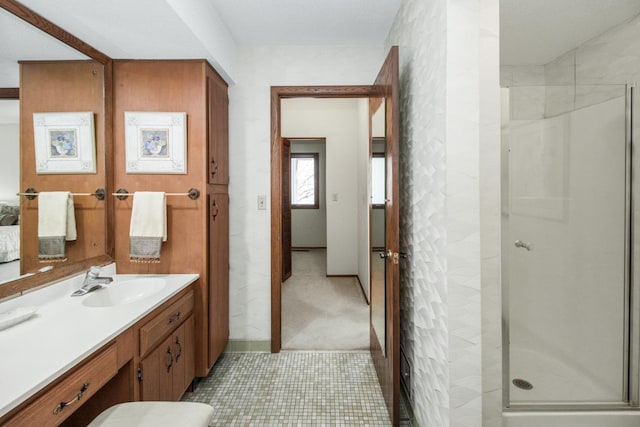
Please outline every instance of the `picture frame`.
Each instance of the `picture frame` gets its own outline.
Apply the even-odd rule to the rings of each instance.
[[[52,112],[48,113],[33,113],[36,174],[89,174],[96,173],[96,156],[94,122],[94,112]]]
[[[186,123],[187,118],[185,112],[125,112],[126,173],[135,174],[187,174],[187,146]]]

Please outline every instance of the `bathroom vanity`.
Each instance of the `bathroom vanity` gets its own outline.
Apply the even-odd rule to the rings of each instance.
[[[82,284],[83,274],[0,304],[0,314],[19,307],[36,307],[35,315],[21,323],[0,331],[0,348],[12,350],[3,352],[0,367],[0,425],[16,426],[53,425],[85,425],[104,409],[118,402],[144,400],[179,400],[194,378],[194,286],[199,280],[198,274],[172,274],[168,275],[114,275],[114,281],[104,288],[80,297],[69,296]]]

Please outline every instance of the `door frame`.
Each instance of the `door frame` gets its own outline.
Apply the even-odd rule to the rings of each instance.
[[[360,86],[271,86],[271,93],[271,353],[280,353],[282,343],[281,336],[282,262],[282,192],[281,113],[281,99],[288,98],[368,98],[371,94],[372,86],[368,85]]]

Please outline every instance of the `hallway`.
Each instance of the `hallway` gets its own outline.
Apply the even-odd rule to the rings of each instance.
[[[282,348],[286,350],[369,350],[369,309],[357,279],[353,277],[326,277],[326,249],[311,249],[309,250],[296,250],[292,252],[293,274],[282,286]]]

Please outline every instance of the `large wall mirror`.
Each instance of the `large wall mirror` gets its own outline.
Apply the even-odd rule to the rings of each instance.
[[[111,191],[108,166],[110,157],[111,111],[110,87],[111,59],[14,0],[0,0],[0,142],[2,149],[0,160],[0,298],[16,294],[80,271],[94,264],[104,264],[111,261],[113,243],[109,241],[108,220],[111,216],[108,197],[95,197],[96,190]],[[95,154],[95,171],[75,173],[53,170],[42,172],[42,168],[36,166],[36,135],[38,128],[34,121],[34,113],[56,113],[88,112],[93,122],[91,143]],[[77,239],[66,243],[65,259],[54,262],[43,260],[39,253],[38,223],[39,215],[47,214],[40,207],[39,198],[22,196],[29,188],[37,192],[66,191],[73,193]]]
[[[371,118],[371,163],[370,172],[371,192],[370,233],[371,299],[371,324],[380,345],[383,355],[386,355],[386,256],[387,252],[385,227],[386,221],[386,174],[385,103],[385,98],[370,98]]]

